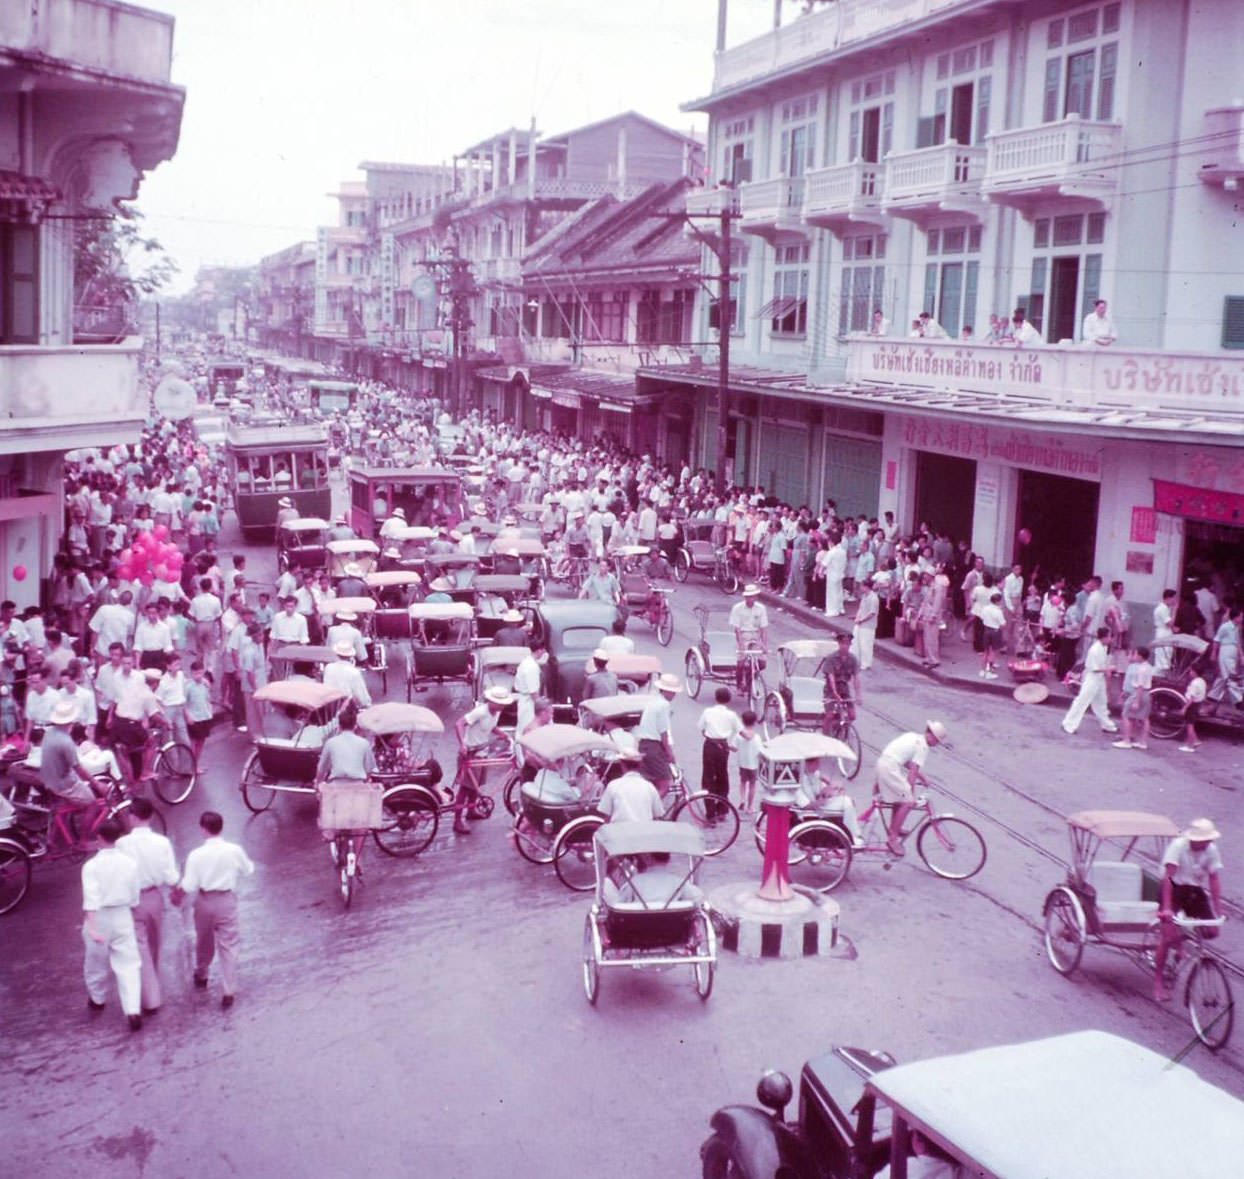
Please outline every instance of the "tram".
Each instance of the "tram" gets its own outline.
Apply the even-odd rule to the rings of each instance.
[[[392,468],[388,467],[354,467],[349,474],[350,502],[349,523],[359,537],[370,539],[377,535],[380,527],[395,509],[402,508],[409,525],[433,526],[443,519],[453,524],[463,517],[462,476],[458,471],[437,467]]]
[[[331,496],[328,480],[328,442],[322,425],[269,424],[246,426],[235,423],[230,426],[226,438],[226,452],[239,526],[247,536],[271,534],[274,528],[281,498],[289,497],[302,516],[330,517]]]

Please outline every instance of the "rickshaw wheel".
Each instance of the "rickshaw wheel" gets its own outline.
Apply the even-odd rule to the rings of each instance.
[[[588,1003],[594,1005],[599,995],[600,983],[600,968],[598,956],[600,952],[600,944],[593,915],[590,911],[585,917],[583,944],[583,957],[582,966],[584,990]]]
[[[815,820],[795,826],[790,835],[792,880],[819,893],[828,893],[844,880],[848,874],[852,859],[852,850],[849,839],[841,828],[832,822]]]
[[[1198,1039],[1212,1051],[1218,1051],[1227,1043],[1233,1027],[1234,1007],[1229,980],[1223,967],[1213,959],[1203,958],[1190,969],[1185,989],[1185,999],[1191,1022]]]
[[[1079,899],[1068,888],[1060,887],[1051,892],[1045,902],[1044,938],[1047,955],[1054,969],[1064,976],[1068,976],[1074,972],[1081,959],[1087,934],[1086,921]]]
[[[1182,694],[1170,687],[1157,687],[1150,692],[1150,731],[1156,738],[1168,740],[1178,737],[1182,732],[1184,725],[1183,715],[1186,702]]]
[[[400,784],[386,791],[382,801],[384,826],[373,831],[373,840],[381,851],[393,857],[407,857],[419,854],[431,844],[437,834],[440,818],[439,809],[425,792]]]
[[[680,583],[684,583],[687,581],[690,569],[690,561],[688,553],[685,549],[680,549],[675,555],[673,562],[672,569],[674,579]]]
[[[196,782],[197,767],[192,750],[188,745],[174,741],[163,745],[157,756],[154,767],[155,778],[154,787],[156,793],[165,804],[175,805],[184,801],[190,794]]]
[[[848,780],[854,780],[859,773],[862,763],[862,743],[855,725],[851,722],[847,722],[831,735],[847,744],[856,755],[854,759],[839,758],[836,763],[838,767],[840,774]]]
[[[539,833],[523,830],[524,817],[521,812],[515,818],[513,829],[515,847],[521,857],[533,864],[546,865],[554,861],[553,841],[541,837]]]
[[[248,809],[257,814],[265,811],[270,808],[276,798],[276,791],[267,785],[258,751],[252,752],[243,770],[241,781],[241,789],[243,800]]]
[[[21,903],[29,889],[31,874],[31,862],[28,852],[16,841],[0,838],[0,915],[9,913]]]
[[[696,954],[708,956],[710,961],[693,963],[693,970],[696,992],[702,1001],[707,1000],[712,993],[716,966],[716,938],[708,913],[701,912],[697,923],[699,930],[693,949]]]
[[[687,693],[693,699],[698,698],[704,677],[704,671],[702,658],[697,651],[693,650],[687,652],[685,660],[685,676]]]
[[[502,798],[505,809],[512,816],[517,816],[521,809],[520,796],[522,781],[521,771],[516,769],[507,779],[502,790]]]
[[[672,814],[672,820],[692,826],[702,835],[706,856],[715,856],[727,850],[737,839],[740,822],[737,810],[729,800],[707,791],[703,791],[692,794],[677,804]]]
[[[663,599],[660,614],[656,622],[655,628],[656,638],[661,646],[668,647],[672,639],[674,630],[672,610],[667,600]]]
[[[595,888],[595,873],[596,869],[593,839],[595,832],[603,823],[603,819],[594,815],[574,820],[559,832],[554,847],[554,867],[560,881],[572,891],[587,892]]]
[[[777,690],[769,692],[765,700],[763,716],[764,737],[769,740],[785,731],[787,718],[785,702]]]

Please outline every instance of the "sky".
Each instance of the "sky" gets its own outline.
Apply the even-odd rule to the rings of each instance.
[[[336,223],[336,206],[328,197],[344,179],[356,179],[360,160],[438,164],[496,132],[535,120],[541,133],[555,134],[631,109],[683,131],[705,129],[704,117],[679,110],[681,104],[710,92],[718,0],[334,0],[138,0],[176,18],[172,80],[188,90],[177,154],[145,177],[137,206],[180,270],[168,292],[186,291],[200,265],[248,265],[296,241],[313,239],[316,225]],[[772,26],[773,0],[730,0],[728,43],[735,44]],[[794,19],[801,4],[786,0],[784,20]]]

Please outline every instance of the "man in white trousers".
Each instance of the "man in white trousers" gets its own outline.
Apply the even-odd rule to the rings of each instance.
[[[1105,733],[1117,733],[1117,726],[1111,718],[1107,707],[1106,671],[1109,661],[1107,642],[1110,632],[1108,627],[1097,628],[1095,639],[1090,645],[1086,654],[1080,690],[1062,722],[1062,729],[1069,734],[1074,734],[1090,707]]]
[[[847,547],[840,536],[831,546],[827,554],[825,567],[826,585],[826,596],[825,613],[829,618],[840,617],[844,612],[844,581],[847,565]]]
[[[879,609],[879,596],[876,591],[873,577],[868,577],[861,582],[859,602],[854,620],[852,651],[858,662],[861,671],[868,670],[874,663],[874,647]]]
[[[179,878],[173,847],[168,838],[153,830],[149,824],[155,809],[147,798],[137,797],[131,801],[129,813],[133,823],[132,830],[117,841],[117,848],[134,862],[138,871],[140,896],[133,913],[136,937],[141,963],[141,991],[142,1013],[148,1015],[158,1011],[162,1001],[159,968],[165,906],[164,887],[177,885]]]
[[[110,973],[115,976],[121,1007],[133,1032],[142,1028],[141,1002],[140,959],[135,932],[133,910],[140,900],[139,876],[135,863],[115,846],[123,831],[120,821],[110,818],[101,823],[96,833],[104,847],[82,866],[84,924],[83,937],[85,948],[84,975],[90,1011],[97,1012],[104,1010]]]

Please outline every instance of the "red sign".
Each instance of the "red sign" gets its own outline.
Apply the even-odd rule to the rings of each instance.
[[[1132,511],[1130,543],[1149,544],[1156,544],[1157,524],[1157,511],[1151,508],[1141,507],[1133,507]]]
[[[887,460],[886,480],[885,485],[887,490],[893,490],[896,488],[897,476],[897,463],[892,460]]]
[[[1244,527],[1244,495],[1223,491],[1211,490],[1154,479],[1154,506],[1156,511],[1189,518]]]

